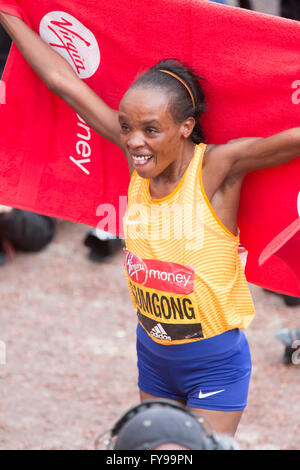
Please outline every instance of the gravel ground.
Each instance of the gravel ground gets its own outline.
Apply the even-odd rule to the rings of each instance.
[[[0,449],[62,449],[92,449],[95,437],[109,428],[124,411],[138,403],[135,340],[136,321],[123,272],[123,256],[122,251],[104,265],[90,262],[87,258],[87,248],[81,243],[87,231],[86,226],[64,222],[59,225],[56,239],[46,250],[37,254],[20,254],[10,263],[0,268],[1,313],[0,328],[1,345],[6,344],[6,364],[0,365],[1,396],[0,407]],[[253,356],[253,374],[248,405],[236,436],[243,449],[300,449],[299,418],[299,384],[300,366],[283,366],[282,361],[283,347],[274,337],[275,331],[282,327],[299,327],[299,308],[286,307],[280,297],[251,286],[258,314],[247,333]]]

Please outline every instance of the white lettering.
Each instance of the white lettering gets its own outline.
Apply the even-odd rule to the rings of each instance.
[[[132,239],[136,240],[137,239],[146,238],[147,225],[148,217],[148,210],[146,204],[132,204],[128,209],[126,220],[123,228],[127,231],[127,236]]]
[[[127,206],[128,198],[127,196],[120,196],[119,199],[119,236],[123,238],[124,238],[125,234],[124,233],[123,219],[125,216]]]
[[[187,277],[184,275],[183,274],[185,282],[184,284],[185,288],[188,283],[191,277],[190,275]]]
[[[158,460],[158,463],[159,465],[164,456],[162,454],[161,456],[154,454],[156,455],[150,455],[151,463],[152,464],[156,462],[157,463],[156,461]]]
[[[88,163],[90,163],[91,160],[90,159],[76,160],[74,157],[70,156],[70,160],[78,166],[82,171],[88,175],[91,173],[83,166],[83,164]]]
[[[82,117],[78,114],[76,113],[77,116],[79,120],[85,124],[86,124],[86,123]]]
[[[204,239],[204,204],[197,204],[195,208],[191,206],[187,205],[184,206],[184,233],[186,237],[189,241],[186,245],[186,250],[199,250],[203,247]]]
[[[97,224],[97,228],[98,230],[102,230],[113,234],[116,233],[116,211],[115,207],[111,204],[103,204],[99,205],[96,211],[96,215],[104,218]],[[103,216],[106,214],[106,217]]]
[[[86,142],[82,140],[78,142],[77,141],[76,148],[77,154],[85,158],[87,158],[91,156],[91,149],[90,145]],[[82,146],[82,151],[81,149]]]
[[[114,454],[113,457],[107,457],[106,462],[107,465],[130,465],[136,468],[139,464],[141,457],[135,457],[121,456]]]
[[[1,341],[0,342],[0,365],[5,365],[6,363],[6,346],[5,342]]]
[[[4,81],[0,80],[0,104],[6,104],[6,85]]]
[[[86,135],[79,134],[78,132],[77,137],[81,139],[76,144],[76,153],[80,156],[84,158],[80,160],[75,159],[73,156],[70,156],[70,160],[78,166],[85,174],[90,175],[90,171],[84,166],[92,161],[89,158],[92,153],[91,147],[86,141],[91,140],[91,130],[82,118],[77,114],[76,114],[79,120],[77,123],[78,126],[86,130]]]
[[[156,274],[159,280],[160,277],[160,272],[156,270],[151,269],[149,272],[149,278],[154,277],[155,280],[156,278]]]
[[[292,363],[295,365],[299,365],[300,363],[300,340],[295,340],[292,345],[292,348],[297,350],[292,354]]]
[[[174,273],[169,273],[157,270],[151,269],[149,271],[149,279],[155,279],[163,281],[173,282],[179,284],[183,284],[185,288],[186,287],[191,278],[191,275],[186,276],[185,274],[181,274],[179,273],[175,275]]]
[[[87,135],[86,136],[81,134],[77,134],[78,137],[85,140],[91,140],[91,131],[88,125],[86,124],[84,124],[80,122],[78,122],[78,126],[79,126],[86,130],[87,131]]]
[[[159,221],[160,225],[160,231],[159,238],[166,240],[176,239],[182,239],[182,221],[183,213],[181,204],[175,204],[172,206],[167,208],[159,207],[157,209],[156,214],[152,213],[156,216],[156,221]]]
[[[300,98],[298,97],[300,93],[300,80],[297,80],[292,83],[292,87],[293,89],[297,89],[292,95],[292,100],[293,104],[294,104],[298,105],[300,102]]]

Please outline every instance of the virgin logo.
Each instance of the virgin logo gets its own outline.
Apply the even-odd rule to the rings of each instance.
[[[174,263],[151,259],[142,259],[127,250],[125,260],[125,265],[127,273],[131,280],[146,287],[167,292],[182,294],[190,294],[194,289],[194,270],[192,266],[185,266]]]
[[[138,284],[143,284],[146,282],[147,278],[147,269],[146,265],[142,259],[136,256],[132,253],[127,251],[125,261],[125,266],[128,274],[131,279],[135,282],[140,283]]]
[[[74,17],[67,13],[58,11],[53,11],[44,16],[40,24],[40,35],[44,41],[48,43],[52,48],[58,52],[69,62],[80,78],[86,79],[92,76],[97,70],[100,64],[101,57],[98,43],[93,33]]]

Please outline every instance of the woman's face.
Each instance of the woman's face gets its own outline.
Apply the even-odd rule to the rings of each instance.
[[[170,111],[169,101],[171,96],[159,89],[137,88],[128,89],[120,104],[119,111],[119,119],[121,130],[121,143],[129,159],[131,159],[134,168],[141,177],[148,178],[155,178],[168,170],[181,154],[183,142],[186,138],[187,133],[185,124],[175,122]]]

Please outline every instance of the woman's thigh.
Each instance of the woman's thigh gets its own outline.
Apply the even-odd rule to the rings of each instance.
[[[244,410],[232,411],[220,411],[203,409],[197,408],[187,407],[192,413],[200,418],[204,418],[203,424],[205,428],[208,433],[214,432],[216,433],[229,435],[234,437],[241,418]],[[160,400],[162,397],[155,396],[147,393],[140,390],[140,398],[142,402],[149,400]],[[185,406],[186,402],[183,400],[170,400]]]
[[[147,393],[142,391],[143,390],[139,390],[140,394],[140,398],[141,402],[143,402],[149,400],[155,400],[166,399],[163,397],[158,397]],[[186,402],[183,400],[176,400],[167,398],[169,399],[167,400],[173,401],[182,405],[185,405]]]
[[[232,411],[226,411],[210,410],[197,408],[187,407],[191,411],[197,416],[205,418],[203,424],[208,433],[213,432],[220,434],[225,434],[234,437],[240,421],[244,410]]]

